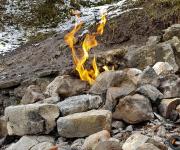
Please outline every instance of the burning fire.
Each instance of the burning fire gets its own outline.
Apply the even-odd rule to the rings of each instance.
[[[77,52],[77,49],[74,46],[76,42],[75,34],[79,31],[83,23],[82,22],[78,23],[80,24],[76,23],[74,28],[69,33],[65,35],[65,41],[68,45],[72,51],[72,55],[74,63],[76,67],[75,69],[77,70],[81,79],[81,80],[88,81],[90,85],[94,83],[96,78],[99,74],[99,69],[98,69],[95,56],[94,57],[92,61],[92,69],[88,70],[85,68],[85,64],[89,57],[89,52],[90,50],[98,45],[98,43],[96,39],[96,36],[101,35],[103,34],[105,25],[107,20],[106,21],[106,16],[104,13],[101,17],[101,20],[98,25],[97,29],[95,33],[87,33],[84,40],[82,44],[82,49],[80,49],[80,52],[81,56],[78,56],[77,53],[78,51],[79,53],[79,48]]]

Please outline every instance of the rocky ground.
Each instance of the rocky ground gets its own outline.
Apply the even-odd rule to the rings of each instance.
[[[174,13],[170,13],[165,9],[159,14],[173,16],[170,18],[155,14],[149,13],[153,10],[165,5],[166,8],[179,3],[175,0],[171,3],[165,2],[147,7],[141,0],[134,5],[139,8],[143,6],[145,9],[132,10],[112,19],[109,19],[103,36],[98,38],[100,46],[92,51],[96,54],[98,67],[101,69],[105,64],[110,68],[114,67],[115,71],[104,71],[100,69],[101,73],[94,84],[90,86],[87,82],[80,80],[75,70],[73,65],[70,51],[64,41],[64,36],[66,32],[54,35],[46,40],[30,43],[21,47],[13,52],[1,57],[0,66],[0,149],[15,150],[112,150],[154,150],[179,149],[175,142],[170,137],[180,134],[180,31],[179,16],[175,7],[171,8]],[[77,38],[80,43],[83,35]],[[91,25],[90,30],[94,30],[94,25]]]
[[[115,71],[105,71],[100,74],[93,85],[89,86],[87,82],[81,80],[75,76],[76,72],[70,71],[69,74],[57,75],[58,71],[44,69],[39,71],[38,77],[30,80],[10,80],[7,82],[1,82],[0,86],[2,99],[1,104],[1,115],[3,115],[0,120],[1,138],[2,149],[13,150],[28,150],[32,149],[36,150],[40,149],[55,150],[57,149],[62,150],[99,150],[103,149],[132,150],[143,150],[158,149],[163,150],[170,149],[174,144],[168,141],[171,137],[180,134],[180,128],[179,124],[180,120],[180,78],[178,74],[179,66],[180,24],[175,24],[168,28],[162,36],[151,36],[144,46],[136,47],[132,46],[127,48],[118,48],[97,54],[98,67],[105,64],[109,66],[114,65]]]

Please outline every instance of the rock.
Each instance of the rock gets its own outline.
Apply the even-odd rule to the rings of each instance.
[[[4,116],[0,117],[0,139],[7,136],[8,134],[7,128],[7,124]]]
[[[54,144],[54,139],[52,137],[48,136],[23,136],[18,142],[13,144],[9,146],[6,150],[21,150],[19,149],[26,150],[30,150],[28,149],[35,150],[49,150]]]
[[[42,103],[53,104],[58,104],[56,103],[60,102],[60,97],[56,96],[52,97],[50,97],[45,99],[41,101],[36,102],[38,103]]]
[[[51,149],[54,150],[71,150],[71,147],[69,143],[65,141],[67,140],[66,139],[61,137],[59,137],[56,144],[56,149]]]
[[[24,96],[22,97],[21,104],[30,104],[34,103],[38,101],[40,101],[44,99],[45,99],[45,97],[41,92],[40,88],[38,86],[34,85],[30,85],[27,89]]]
[[[135,129],[134,128],[132,125],[128,125],[130,126],[127,126],[125,130],[129,132],[131,132]]]
[[[150,143],[146,143],[142,145],[137,148],[137,150],[161,150],[152,144]]]
[[[160,142],[158,142],[158,141],[151,138],[150,137],[147,141],[147,143],[153,144],[155,146],[161,150],[168,150],[168,149],[165,145]]]
[[[180,37],[180,24],[175,24],[166,29],[164,35],[163,36],[163,40],[166,41],[172,38],[172,37],[177,36],[179,39]]]
[[[172,111],[177,109],[176,108],[179,104],[180,106],[180,98],[174,98],[170,99],[164,99],[162,100],[160,105],[159,106],[159,111],[163,117],[171,119],[171,115],[173,114],[170,114],[174,112]]]
[[[158,75],[166,75],[171,74],[175,72],[172,66],[167,62],[157,62],[153,67],[153,68],[157,74]]]
[[[179,104],[176,108],[176,109],[179,114],[180,117],[180,106]]]
[[[104,141],[99,142],[95,148],[95,150],[122,150],[122,148],[120,144],[119,140],[112,138],[108,139],[110,140]]]
[[[125,75],[126,74],[122,71],[106,71],[102,73],[101,73],[97,78],[95,83],[92,86],[89,91],[90,93],[95,94],[101,94],[106,92],[109,87],[117,87],[123,82]]]
[[[106,141],[110,138],[110,134],[109,131],[105,130],[99,132],[94,134],[93,134],[86,138],[84,144],[83,145],[83,149],[86,150],[94,150],[98,144],[99,142]]]
[[[158,129],[157,135],[161,137],[165,137],[166,135],[166,130],[164,126],[160,126]]]
[[[131,135],[126,141],[123,145],[122,148],[124,150],[138,150],[138,147],[142,145],[147,142],[147,140],[150,138],[146,136],[139,133],[135,133]]]
[[[126,71],[128,77],[136,86],[139,80],[140,75],[142,72],[142,71],[136,68],[128,68]]]
[[[148,39],[148,40],[146,44],[152,46],[150,45],[155,45],[159,43],[161,41],[161,37],[159,36],[150,36]]]
[[[178,76],[174,75],[170,75],[165,77],[159,80],[162,80],[160,81],[161,83],[159,88],[162,92],[164,96],[164,98],[169,98],[180,97],[180,78]]]
[[[113,118],[118,120],[121,119],[126,122],[132,124],[134,124],[150,120],[153,118],[152,108],[150,103],[148,99],[142,95],[136,94],[132,96],[127,96],[124,98],[119,100],[119,104],[117,105],[114,113],[113,114]]]
[[[155,51],[153,47],[155,46],[153,45],[154,46],[145,45],[147,46],[137,47],[128,47],[128,51],[126,55],[125,54],[125,59],[126,59],[128,63],[127,64],[129,68],[134,68],[143,69],[147,67],[149,65],[153,65],[156,61],[156,55]]]
[[[139,133],[135,133],[131,135],[125,142],[122,147],[123,150],[139,150],[138,147],[144,144],[148,141],[149,137],[146,136]]]
[[[121,127],[121,129],[125,128],[125,123],[121,121],[113,121],[112,124],[112,128],[116,129],[120,129]]]
[[[18,135],[20,136],[28,134],[28,135],[35,134],[47,134],[51,132],[54,128],[56,125],[55,119],[59,116],[59,110],[57,106],[52,104],[30,104],[28,105],[10,106],[5,109],[5,115],[7,122],[7,127],[9,135]]]
[[[14,78],[14,79],[2,81],[0,83],[0,89],[4,89],[14,87],[20,85],[21,81],[21,79],[19,78]]]
[[[97,64],[99,68],[103,68],[103,66],[114,67],[115,69],[116,70],[120,68],[122,68],[126,66],[126,60],[123,58],[126,53],[126,50],[121,48],[117,48],[119,49],[113,49],[106,51],[101,52],[97,54],[96,55]],[[94,56],[95,55],[91,56],[94,57]]]
[[[106,130],[110,131],[111,129],[111,123],[112,115],[110,111],[104,110],[91,110],[91,111],[69,115],[64,117],[60,117],[57,121],[57,126],[58,132],[60,136],[69,138],[78,137],[83,137],[88,136],[92,134],[102,130]]]
[[[115,107],[118,101],[118,98],[120,98],[128,95],[134,91],[136,90],[136,86],[131,82],[125,81],[126,82],[122,83],[120,87],[112,87],[108,88],[106,95],[106,99],[105,106],[104,105],[105,109],[112,111]]]
[[[85,140],[83,139],[78,139],[74,141],[71,146],[71,150],[81,150]]]
[[[99,108],[101,106],[102,102],[102,100],[100,96],[95,96],[87,94],[88,95],[82,95],[70,97],[61,102],[60,102],[57,104],[63,116],[64,116],[75,113],[82,112],[90,110]]]
[[[163,95],[157,88],[149,84],[145,84],[147,85],[144,85],[138,88],[137,91],[139,93],[147,97],[151,100],[152,103],[157,103],[155,104],[160,103],[157,101],[163,99],[164,96]]]
[[[171,43],[164,42],[159,44],[155,47],[156,56],[156,60],[158,60],[160,62],[168,62],[173,68],[173,69],[175,72],[178,71],[179,67],[176,62],[176,60],[173,49]]]
[[[52,97],[54,96],[67,97],[82,93],[86,90],[87,90],[88,86],[87,82],[77,79],[71,78],[71,77],[67,75],[65,76],[59,76],[57,77],[47,86],[45,94],[46,94]]]
[[[140,74],[139,79],[138,85],[139,83],[139,85],[150,84],[154,85],[156,87],[160,86],[159,85],[158,76],[152,67],[149,66],[147,67],[143,70],[142,74]]]

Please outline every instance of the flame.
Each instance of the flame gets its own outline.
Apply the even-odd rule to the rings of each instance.
[[[85,64],[89,57],[89,52],[90,50],[98,45],[98,43],[96,39],[96,36],[101,35],[103,34],[105,25],[106,23],[106,15],[103,14],[101,17],[101,20],[97,28],[97,31],[94,33],[90,34],[86,34],[85,38],[82,44],[82,46],[81,53],[82,55],[79,59],[79,56],[77,54],[76,55],[77,51],[74,46],[76,42],[75,34],[79,31],[83,23],[81,22],[78,24],[76,23],[74,28],[69,33],[65,35],[65,41],[71,49],[72,53],[73,60],[76,67],[75,69],[78,71],[79,75],[81,80],[88,81],[90,85],[94,83],[96,78],[99,74],[99,69],[98,69],[95,55],[92,61],[92,69],[89,70],[85,69]]]

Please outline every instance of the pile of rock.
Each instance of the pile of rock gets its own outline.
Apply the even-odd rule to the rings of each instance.
[[[172,59],[171,53],[165,53],[169,55],[162,57],[168,61],[162,62],[157,62],[152,66],[148,66],[141,70],[137,68],[127,68],[115,71],[108,71],[101,73],[91,87],[85,82],[67,75],[62,76],[58,76],[50,83],[46,87],[45,91],[41,92],[41,87],[34,85],[30,85],[25,92],[19,105],[6,107],[4,117],[0,118],[0,131],[1,142],[6,143],[9,137],[16,136],[21,137],[17,142],[10,145],[5,149],[10,150],[59,150],[108,150],[112,149],[119,150],[166,150],[168,145],[164,144],[168,137],[179,133],[179,126],[173,123],[179,123],[180,119],[180,77],[174,73],[178,71],[178,65],[174,62],[178,59]],[[167,50],[164,42],[158,45]]]

